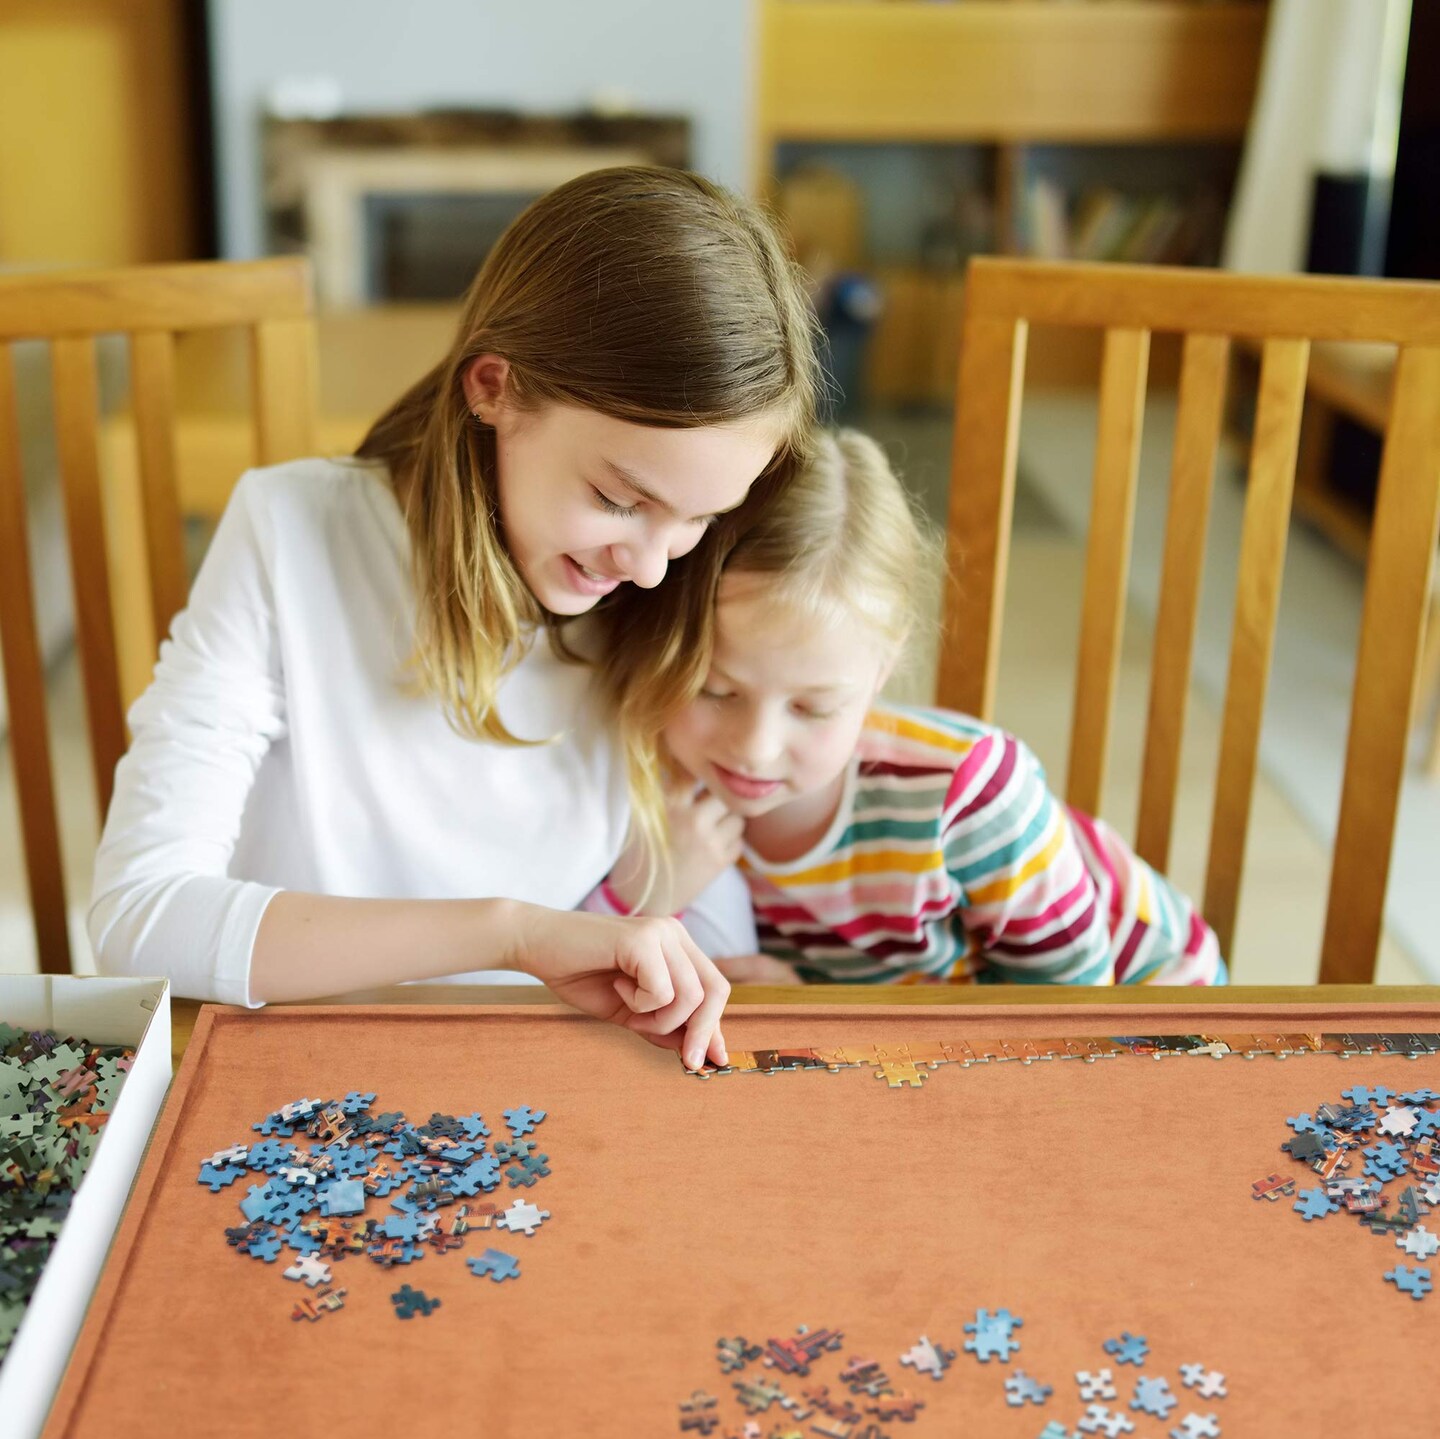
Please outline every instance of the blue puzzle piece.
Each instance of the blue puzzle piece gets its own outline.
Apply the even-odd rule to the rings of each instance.
[[[377,1097],[375,1093],[363,1093],[351,1091],[337,1105],[346,1116],[354,1115],[369,1108],[374,1102]]]
[[[529,1133],[546,1118],[546,1111],[534,1111],[527,1104],[517,1108],[503,1111],[505,1122],[514,1137],[519,1138]]]
[[[1329,1196],[1321,1189],[1302,1190],[1297,1200],[1292,1207],[1307,1223],[1312,1220],[1323,1218],[1339,1210],[1342,1202]]]
[[[415,1216],[397,1215],[388,1216],[377,1225],[377,1232],[387,1238],[411,1240],[418,1238],[420,1222]]]
[[[1052,1386],[1041,1384],[1023,1371],[1018,1370],[1010,1378],[1005,1379],[1006,1402],[1013,1407],[1023,1407],[1026,1402],[1043,1406],[1053,1391]]]
[[[207,1186],[212,1194],[217,1193],[238,1179],[247,1175],[250,1171],[244,1165],[228,1165],[218,1168],[206,1162],[201,1168],[198,1179],[199,1183]]]
[[[1430,1137],[1440,1131],[1440,1113],[1426,1108],[1418,1108],[1414,1110],[1415,1123],[1409,1137],[1413,1141]]]
[[[976,1313],[975,1323],[964,1326],[965,1332],[973,1337],[964,1341],[963,1349],[974,1354],[979,1361],[988,1362],[990,1358],[996,1357],[1007,1363],[1012,1353],[1020,1347],[1019,1341],[1013,1338],[1013,1330],[1023,1325],[1023,1319],[1011,1316],[1007,1310],[999,1310],[992,1313],[980,1308]]]
[[[478,1277],[488,1275],[495,1283],[507,1279],[519,1277],[520,1271],[518,1260],[513,1256],[502,1251],[488,1248],[477,1258],[467,1258],[465,1262],[473,1274]]]
[[[548,1155],[529,1155],[520,1166],[510,1166],[506,1171],[512,1188],[520,1186],[533,1187],[539,1178],[549,1176]]]
[[[407,1320],[417,1314],[427,1317],[435,1309],[441,1306],[441,1301],[437,1298],[432,1298],[406,1284],[390,1296],[398,1317]]]
[[[319,1195],[319,1206],[323,1214],[328,1217],[353,1215],[363,1213],[366,1200],[363,1184],[359,1179],[347,1179],[331,1182]]]
[[[267,1263],[273,1263],[281,1251],[282,1241],[278,1235],[273,1232],[262,1237],[253,1238],[247,1242],[246,1251],[250,1257],[255,1258]]]
[[[1103,1342],[1103,1349],[1114,1357],[1118,1363],[1140,1366],[1149,1354],[1148,1340],[1143,1336],[1134,1336],[1125,1330],[1119,1339],[1109,1339]]]
[[[1420,1266],[1411,1267],[1398,1265],[1383,1276],[1386,1281],[1394,1283],[1399,1291],[1409,1294],[1415,1300],[1423,1299],[1433,1288],[1429,1267]]]
[[[1171,1391],[1165,1377],[1152,1378],[1141,1375],[1137,1377],[1135,1395],[1130,1404],[1131,1409],[1142,1411],[1163,1420],[1178,1403],[1178,1399]]]
[[[294,1146],[283,1144],[274,1139],[266,1139],[260,1143],[251,1146],[247,1155],[245,1163],[252,1170],[272,1172],[290,1162],[296,1153]]]
[[[472,1142],[489,1138],[491,1132],[481,1115],[477,1112],[458,1118],[458,1123],[466,1138]]]

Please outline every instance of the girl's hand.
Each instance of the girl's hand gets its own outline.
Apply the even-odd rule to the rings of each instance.
[[[698,1070],[706,1061],[723,1066],[728,1061],[719,1023],[731,986],[676,919],[665,917],[614,917],[525,905],[521,908],[520,935],[511,961],[514,967],[537,977],[574,1008],[634,1031],[657,1046],[679,1051],[688,1067]]]
[[[717,959],[714,963],[730,984],[783,985],[800,984],[804,982],[792,965],[766,955],[756,954]]]
[[[644,898],[643,913],[678,915],[740,856],[744,820],[727,809],[721,801],[687,776],[680,776],[667,785],[666,804],[670,838],[669,865],[661,865],[649,895],[644,895],[644,861],[637,845],[626,848],[608,881],[616,896],[632,909]]]

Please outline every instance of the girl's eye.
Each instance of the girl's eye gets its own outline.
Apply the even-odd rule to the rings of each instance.
[[[591,486],[594,497],[599,506],[608,513],[620,516],[632,516],[638,511],[639,505],[625,506],[617,504],[596,487]]]
[[[707,688],[702,688],[699,693],[703,698],[714,701],[721,701],[731,697],[729,694],[712,690]]]
[[[810,721],[824,721],[833,717],[833,712],[810,709],[802,706],[796,708],[796,712],[800,718]]]

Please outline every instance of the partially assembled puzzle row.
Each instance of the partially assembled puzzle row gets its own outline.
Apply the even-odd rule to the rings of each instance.
[[[830,1072],[866,1067],[893,1088],[921,1086],[927,1074],[945,1065],[967,1066],[986,1063],[1079,1060],[1088,1062],[1125,1057],[1192,1057],[1211,1058],[1271,1056],[1281,1058],[1323,1053],[1346,1059],[1380,1054],[1414,1058],[1440,1052],[1440,1034],[1293,1033],[1289,1034],[1246,1033],[1242,1034],[922,1041],[885,1044],[864,1041],[839,1045],[729,1052],[729,1064],[686,1071],[700,1078],[747,1072],[772,1074],[785,1071],[825,1069]]]
[[[301,1099],[288,1103],[251,1126],[265,1137],[261,1141],[227,1146],[204,1159],[198,1181],[216,1194],[240,1180],[252,1180],[239,1206],[245,1223],[225,1229],[226,1240],[240,1254],[272,1264],[287,1247],[296,1256],[282,1274],[315,1292],[296,1301],[291,1318],[313,1322],[343,1307],[348,1291],[334,1286],[332,1266],[350,1256],[364,1256],[385,1269],[458,1250],[473,1231],[502,1231],[530,1238],[551,1215],[518,1195],[506,1208],[487,1198],[506,1179],[510,1188],[530,1189],[550,1174],[549,1157],[526,1137],[548,1116],[526,1104],[503,1112],[510,1138],[485,1146],[491,1132],[479,1112],[460,1117],[435,1112],[426,1124],[412,1124],[402,1112],[370,1113],[377,1095],[355,1091],[338,1100]],[[472,1274],[499,1282],[520,1276],[518,1257],[490,1247],[465,1261]],[[406,1284],[390,1297],[400,1319],[429,1315],[441,1302]],[[371,1199],[385,1200],[392,1212],[379,1218],[365,1214]]]
[[[0,1362],[5,1357],[96,1148],[135,1052],[129,1047],[97,1044],[45,1030],[24,1030],[0,1022]]]
[[[842,1349],[844,1337],[838,1330],[800,1326],[794,1336],[753,1344],[743,1337],[717,1339],[717,1358],[723,1375],[740,1374],[730,1384],[746,1417],[725,1428],[721,1439],[891,1439],[884,1426],[896,1420],[909,1426],[927,1406],[923,1396],[895,1387],[882,1362],[853,1355],[840,1362],[836,1387],[816,1382],[811,1370]],[[1109,1367],[1075,1372],[1078,1401],[1086,1406],[1073,1431],[1057,1420],[1048,1421],[1038,1439],[1066,1439],[1090,1435],[1114,1436],[1135,1432],[1137,1426],[1124,1409],[1111,1409],[1097,1401],[1118,1399],[1115,1376]],[[964,1350],[985,1366],[993,1359],[1006,1365],[1022,1345],[1016,1334],[1025,1321],[1007,1310],[980,1310],[965,1330]],[[1129,1411],[1164,1421],[1181,1402],[1164,1375],[1136,1374]],[[957,1358],[957,1351],[923,1336],[897,1360],[916,1379],[941,1380]],[[700,1388],[679,1405],[679,1431],[709,1435],[723,1423],[719,1399]],[[1003,1380],[1003,1401],[1012,1408],[1047,1404],[1055,1389],[1018,1369]],[[1200,1364],[1183,1364],[1178,1370],[1181,1385],[1203,1401],[1227,1398],[1226,1377]],[[1125,1332],[1101,1345],[1115,1365],[1143,1366],[1151,1353],[1146,1338]],[[1222,1434],[1216,1414],[1189,1412],[1169,1432],[1173,1439],[1217,1439]],[[797,1394],[779,1380],[810,1380]],[[969,1412],[976,1433],[987,1432],[972,1406]]]

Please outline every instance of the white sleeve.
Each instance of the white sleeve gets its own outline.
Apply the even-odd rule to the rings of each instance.
[[[757,953],[759,948],[750,893],[743,876],[732,866],[720,874],[692,903],[681,916],[682,923],[704,953],[711,958],[726,958]]]
[[[176,617],[150,686],[128,714],[133,742],[117,767],[114,794],[98,850],[88,924],[98,969],[107,974],[167,976],[178,996],[250,1006],[249,971],[254,937],[275,888],[227,876],[254,777],[270,745],[286,733],[286,709],[271,579],[265,559],[263,489],[248,475],[240,480],[221,520],[184,611]]]

